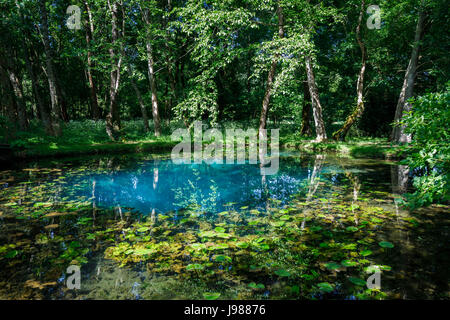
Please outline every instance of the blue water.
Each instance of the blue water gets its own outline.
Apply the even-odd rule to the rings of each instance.
[[[144,214],[149,214],[154,210],[158,213],[163,213],[169,211],[190,208],[205,212],[220,212],[226,210],[226,204],[233,203],[236,207],[245,206],[251,208],[264,208],[268,198],[277,199],[283,202],[289,201],[291,195],[297,193],[308,178],[308,173],[312,171],[307,167],[296,165],[287,165],[287,161],[281,161],[279,172],[275,175],[262,177],[259,165],[242,164],[238,165],[220,164],[175,164],[170,160],[151,161],[136,162],[131,168],[96,174],[91,173],[81,177],[86,187],[78,191],[77,195],[92,197],[93,184],[95,180],[95,189],[94,196],[98,206],[117,206],[133,208]]]

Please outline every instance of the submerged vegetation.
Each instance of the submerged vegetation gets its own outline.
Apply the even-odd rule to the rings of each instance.
[[[2,270],[0,296],[20,298],[129,298],[268,299],[321,299],[330,298],[353,299],[381,299],[405,296],[412,298],[448,298],[447,270],[449,263],[444,249],[448,240],[446,233],[434,234],[436,228],[448,229],[448,219],[439,211],[449,209],[439,206],[409,214],[398,206],[400,195],[391,193],[390,188],[399,189],[395,181],[397,166],[380,163],[318,156],[296,157],[283,158],[284,168],[303,166],[315,172],[299,181],[298,191],[284,198],[278,199],[285,186],[278,179],[262,181],[251,191],[266,190],[267,194],[260,201],[242,202],[222,202],[223,194],[209,191],[200,195],[201,202],[187,201],[188,207],[162,212],[145,212],[127,206],[123,198],[115,205],[105,203],[107,194],[116,194],[114,189],[102,189],[98,177],[105,175],[113,184],[117,179],[123,192],[129,189],[118,180],[125,173],[131,180],[145,177],[148,163],[159,161],[159,178],[164,180],[167,160],[132,157],[118,161],[111,158],[96,158],[76,164],[63,164],[29,167],[16,171],[2,171],[2,188],[0,192],[1,231],[0,262]],[[73,264],[82,266],[82,289],[78,291],[67,290],[64,284],[66,267]],[[366,289],[366,279],[376,271],[381,271],[382,289]],[[418,254],[423,255],[419,262],[420,269],[401,261]],[[283,171],[279,179],[295,178],[295,172]],[[155,180],[139,182],[153,185]],[[418,287],[409,287],[413,281]]]

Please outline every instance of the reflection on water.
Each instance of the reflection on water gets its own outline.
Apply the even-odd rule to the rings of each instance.
[[[344,159],[325,155],[305,156],[297,154],[282,154],[278,175],[261,176],[260,165],[174,164],[164,156],[96,157],[53,163],[40,162],[0,172],[0,298],[113,299],[141,299],[204,298],[205,293],[217,293],[222,298],[234,299],[299,298],[339,298],[343,299],[394,298],[448,298],[448,207],[437,206],[412,213],[404,211],[397,200],[408,188],[408,168],[381,161]],[[65,268],[72,264],[82,265],[82,290],[68,290],[64,284],[66,279]],[[367,290],[361,283],[370,275],[371,265],[382,269],[382,291]]]
[[[80,188],[75,195],[88,197],[93,196],[97,205],[130,207],[135,208],[145,214],[150,214],[153,210],[160,213],[199,205],[200,210],[208,212],[219,212],[223,205],[229,202],[233,202],[254,207],[262,207],[268,198],[278,199],[284,202],[289,200],[290,196],[298,191],[299,187],[308,176],[307,168],[289,164],[284,167],[278,175],[268,176],[262,181],[259,167],[255,165],[197,164],[175,164],[170,160],[150,161],[141,163],[138,168],[133,168],[122,170],[111,170],[108,174],[88,172],[84,175],[79,175],[67,182],[73,185],[83,185],[87,188]]]

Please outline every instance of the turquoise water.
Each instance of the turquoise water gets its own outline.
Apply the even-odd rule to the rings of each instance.
[[[448,298],[448,207],[441,206],[410,212],[400,207],[398,200],[408,187],[407,169],[391,162],[294,153],[281,153],[279,173],[262,177],[259,165],[174,164],[168,155],[106,156],[18,164],[16,168],[0,171],[0,299],[202,299],[212,293],[222,299],[319,299]],[[368,268],[375,265],[383,268],[382,291],[367,292],[361,284],[368,276]],[[70,290],[65,286],[66,268],[70,265],[81,265],[81,290]]]
[[[222,210],[224,204],[232,202],[240,206],[249,206],[253,208],[263,208],[268,198],[277,199],[283,203],[289,200],[290,196],[298,191],[301,185],[308,177],[308,169],[303,167],[290,167],[284,166],[276,175],[268,176],[262,181],[259,166],[246,164],[241,165],[175,164],[170,160],[150,161],[141,162],[139,166],[106,174],[90,174],[77,177],[77,181],[90,181],[86,188],[79,191],[76,195],[91,196],[93,189],[92,185],[95,181],[95,188],[94,195],[98,204],[102,206],[118,206],[131,207],[147,214],[154,210],[158,213],[162,213],[172,210],[178,210],[194,206],[201,211],[214,213]]]

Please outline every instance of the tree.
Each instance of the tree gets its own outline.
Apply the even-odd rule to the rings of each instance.
[[[109,137],[112,141],[116,141],[119,139],[121,126],[120,119],[120,112],[117,100],[119,90],[121,71],[123,46],[121,42],[124,32],[124,20],[123,20],[121,33],[119,30],[118,22],[118,2],[115,0],[107,0],[109,11],[111,15],[111,44],[109,50],[111,67],[110,72],[109,104],[109,111],[106,117],[106,130]]]
[[[423,36],[423,29],[426,16],[425,11],[424,1],[422,1],[419,11],[412,52],[406,72],[397,105],[394,121],[394,127],[391,134],[391,140],[397,143],[407,143],[411,142],[411,136],[405,133],[405,125],[400,124],[404,114],[408,113],[411,109],[411,105],[408,101],[413,95],[414,86],[419,56],[420,42]]]
[[[97,91],[96,86],[93,75],[93,64],[92,57],[93,55],[91,47],[91,43],[93,40],[94,30],[94,26],[93,17],[89,3],[87,0],[83,1],[87,15],[87,18],[85,22],[87,53],[87,75],[89,84],[90,92],[91,112],[94,120],[98,120],[101,116],[101,112],[98,104]]]
[[[263,100],[259,128],[259,135],[260,139],[264,138],[262,135],[263,131],[266,127],[267,121],[267,117],[269,109],[270,97],[272,93],[273,85],[276,69],[278,62],[280,54],[276,53],[273,58],[270,69],[268,75],[265,94]],[[284,22],[283,9],[280,3],[280,0],[278,0],[276,13],[278,18],[278,39],[284,38]]]
[[[150,36],[147,32],[147,37],[145,46],[146,46],[148,72],[148,75],[150,84],[152,105],[152,112],[154,127],[155,136],[159,137],[161,134],[160,115],[159,113],[157,93],[154,66],[153,50],[151,42]],[[141,9],[142,18],[148,28],[150,24],[150,17],[149,8],[143,8],[141,5],[140,11]]]
[[[61,116],[60,117],[61,107],[61,99],[57,87],[57,80],[52,59],[52,52],[50,42],[48,27],[48,18],[46,4],[46,0],[39,0],[41,19],[41,24],[40,28],[42,35],[42,40],[44,44],[45,51],[46,67],[49,89],[51,104],[51,110],[50,117],[53,128],[52,133],[56,136],[61,135],[61,126],[60,122]]]
[[[337,131],[333,134],[333,139],[338,140],[345,140],[349,130],[359,118],[360,118],[364,111],[365,106],[364,103],[364,78],[366,67],[366,48],[361,36],[361,27],[365,9],[365,0],[361,0],[361,5],[357,28],[356,29],[356,38],[361,51],[361,68],[358,76],[357,85],[357,104],[355,110],[349,115],[344,124],[342,128]]]

